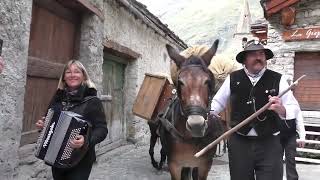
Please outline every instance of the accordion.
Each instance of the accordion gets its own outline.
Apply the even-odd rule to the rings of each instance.
[[[45,163],[51,166],[59,168],[70,168],[78,164],[85,154],[88,148],[87,142],[81,148],[77,149],[72,149],[70,141],[78,135],[82,135],[86,137],[89,137],[91,130],[91,124],[81,118],[81,115],[70,111],[57,111],[55,112],[53,108],[49,109],[44,122],[44,127],[40,134],[36,145],[36,149],[35,156],[40,159],[44,160]]]

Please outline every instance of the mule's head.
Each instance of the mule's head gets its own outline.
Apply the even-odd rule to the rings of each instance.
[[[218,46],[219,41],[217,39],[212,46],[207,52],[200,56],[193,56],[186,58],[180,55],[174,48],[169,45],[166,46],[168,53],[170,57],[176,64],[178,68],[178,74],[176,79],[178,96],[180,100],[183,114],[187,117],[186,127],[190,132],[193,137],[203,137],[206,131],[207,127],[207,114],[209,110],[214,88],[214,77],[212,73],[208,68],[212,58],[215,54]]]

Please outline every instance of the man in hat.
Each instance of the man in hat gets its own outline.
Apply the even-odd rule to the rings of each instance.
[[[296,148],[298,144],[298,147],[303,148],[305,143],[305,135],[306,137],[302,113],[300,109],[296,119],[280,121],[280,141],[283,149],[282,152],[284,152],[285,157],[285,161],[286,177],[287,180],[298,180],[299,178],[296,168],[296,162],[295,158],[297,154]],[[297,134],[299,138],[298,143],[297,141]]]
[[[225,108],[228,101],[230,100],[231,110],[230,126],[234,127],[266,104],[270,101],[272,103],[268,110],[264,112],[252,121],[240,129],[229,137],[228,146],[229,164],[231,180],[252,180],[256,179],[263,180],[282,180],[282,148],[280,142],[278,122],[283,119],[294,119],[299,111],[299,106],[291,91],[279,98],[276,95],[288,88],[288,84],[285,78],[278,73],[271,70],[267,69],[267,60],[273,58],[273,53],[270,49],[264,48],[262,44],[258,41],[253,40],[246,43],[243,51],[237,54],[236,59],[239,63],[243,64],[243,68],[230,74],[226,79],[221,87],[212,100],[211,113],[218,114]]]

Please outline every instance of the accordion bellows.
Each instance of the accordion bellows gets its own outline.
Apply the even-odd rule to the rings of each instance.
[[[85,154],[87,150],[87,144],[79,149],[73,149],[70,145],[70,141],[78,135],[83,135],[86,137],[90,136],[91,126],[87,121],[83,120],[79,114],[69,111],[62,111],[58,112],[53,109],[49,109],[44,122],[44,127],[39,137],[36,145],[36,149],[35,156],[40,159],[44,160],[46,164],[59,168],[70,168],[76,165],[82,158]]]

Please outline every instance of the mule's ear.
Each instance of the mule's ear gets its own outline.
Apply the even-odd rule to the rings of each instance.
[[[200,57],[206,62],[204,63],[208,64],[206,65],[209,66],[212,58],[215,54],[217,50],[219,42],[218,38],[217,40],[215,40],[213,44],[209,50]]]
[[[166,48],[169,56],[176,64],[180,69],[181,64],[185,61],[185,58],[178,53],[171,45],[167,44],[166,43]]]

